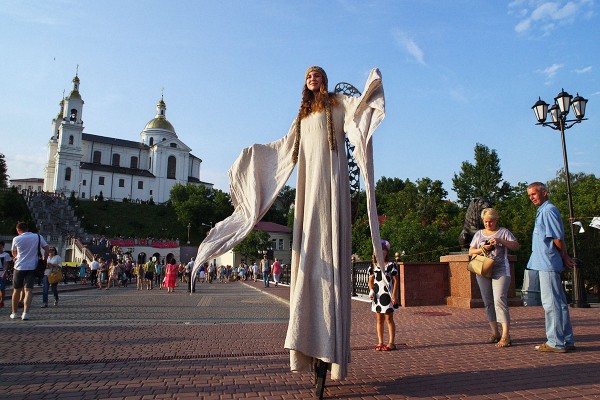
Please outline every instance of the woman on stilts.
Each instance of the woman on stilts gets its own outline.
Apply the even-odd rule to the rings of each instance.
[[[360,168],[364,180],[372,239],[378,260],[383,260],[375,200],[372,148],[372,135],[384,116],[384,97],[380,73],[376,68],[371,71],[363,93],[359,98],[328,92],[328,76],[321,67],[313,66],[308,68],[305,74],[300,109],[287,135],[281,139],[265,145],[256,144],[244,149],[230,170],[231,194],[235,209],[231,216],[215,225],[199,248],[194,267],[194,274],[205,261],[227,251],[244,238],[269,209],[297,164],[297,175],[291,268],[290,301],[290,319],[284,347],[290,350],[290,369],[296,372],[309,371],[316,373],[317,385],[316,396],[322,399],[326,372],[331,370],[331,379],[340,380],[346,377],[350,359],[351,247],[351,209],[348,164],[345,149],[345,135],[355,147],[353,154]]]

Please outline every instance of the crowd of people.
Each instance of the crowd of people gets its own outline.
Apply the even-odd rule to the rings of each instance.
[[[160,260],[155,256],[145,263],[136,263],[131,255],[120,252],[114,258],[96,257],[90,264],[84,259],[79,266],[78,276],[81,284],[88,284],[106,290],[113,288],[134,285],[137,290],[167,289],[168,292],[173,292],[175,288],[181,284],[190,290],[191,276],[194,261],[194,257],[187,263],[177,263],[174,258]],[[280,283],[283,267],[276,257],[272,265],[266,262],[266,258],[259,263],[253,262],[250,266],[243,261],[236,268],[229,265],[216,265],[212,263],[201,266],[194,279],[198,283],[226,283],[239,280],[243,281],[265,279],[272,278],[276,286]],[[263,268],[268,267],[267,271]]]

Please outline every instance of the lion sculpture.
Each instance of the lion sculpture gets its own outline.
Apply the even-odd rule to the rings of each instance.
[[[459,243],[462,250],[468,250],[472,239],[475,233],[479,230],[484,228],[483,222],[481,218],[481,212],[486,208],[491,207],[489,200],[482,197],[476,197],[471,200],[467,209],[463,229],[459,236]]]

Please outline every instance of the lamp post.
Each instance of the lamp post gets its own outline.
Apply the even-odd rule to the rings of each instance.
[[[190,233],[191,223],[188,223],[187,228],[187,243],[189,246],[190,242]]]
[[[573,301],[571,305],[574,307],[590,307],[585,299],[584,284],[581,269],[581,264],[577,257],[575,233],[573,222],[574,222],[574,210],[573,206],[565,138],[565,130],[569,129],[576,124],[586,120],[585,115],[585,111],[587,100],[577,94],[575,98],[563,90],[554,98],[555,102],[551,107],[539,98],[537,102],[532,106],[538,121],[537,125],[548,127],[554,130],[560,131],[562,144],[563,156],[567,187],[567,191],[569,214],[569,223],[571,232],[573,256],[577,262],[573,269]],[[570,106],[575,114],[575,119],[567,119]],[[548,114],[550,114],[552,122],[545,122]]]

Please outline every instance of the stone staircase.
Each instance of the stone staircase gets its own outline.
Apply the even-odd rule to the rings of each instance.
[[[70,205],[67,198],[63,195],[51,193],[27,192],[23,195],[32,217],[36,222],[37,229],[44,237],[49,244],[56,247],[59,255],[64,255],[65,246],[69,243],[71,238],[80,238],[86,236],[84,229],[81,226],[81,222],[75,214],[75,210]]]

